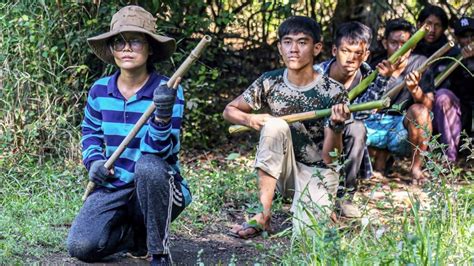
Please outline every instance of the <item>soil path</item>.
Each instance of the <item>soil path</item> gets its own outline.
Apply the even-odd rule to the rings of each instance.
[[[243,213],[237,211],[227,212],[228,221],[217,221],[212,223],[202,231],[191,231],[187,234],[173,235],[170,242],[173,261],[175,265],[195,265],[201,263],[205,265],[226,265],[233,263],[240,265],[253,265],[259,262],[264,262],[275,261],[275,259],[267,255],[264,251],[268,248],[280,247],[281,249],[273,254],[278,254],[284,251],[289,245],[289,237],[277,237],[269,236],[265,238],[261,236],[250,240],[238,239],[234,237],[227,235],[231,221],[239,222],[244,220]],[[40,260],[41,263],[67,265],[149,265],[149,261],[142,259],[135,259],[129,258],[123,253],[118,253],[107,258],[103,261],[99,263],[85,263],[70,257],[64,252],[50,255]],[[275,232],[283,232],[292,225],[289,222],[289,205],[285,205],[283,210],[275,214],[272,221],[272,227]]]

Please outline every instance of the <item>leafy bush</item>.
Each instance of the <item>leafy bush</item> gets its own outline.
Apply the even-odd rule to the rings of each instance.
[[[3,86],[0,92],[0,97],[3,103],[0,107],[1,122],[0,133],[2,154],[28,153],[41,159],[46,155],[59,155],[76,159],[78,155],[78,126],[81,120],[83,103],[85,102],[87,89],[91,82],[91,67],[85,64],[90,60],[91,54],[84,49],[86,45],[84,36],[91,35],[93,29],[98,26],[98,21],[83,12],[84,6],[72,3],[64,7],[41,4],[37,2],[20,1],[15,3],[1,3],[1,49],[6,52],[1,56],[3,60],[1,73]]]
[[[414,194],[409,194],[409,205],[403,209],[403,217],[397,217],[392,215],[397,212],[397,207],[390,204],[383,222],[363,217],[360,223],[352,223],[349,228],[337,227],[326,220],[313,220],[306,228],[308,233],[293,239],[291,250],[283,259],[282,264],[295,265],[422,265],[460,265],[471,264],[474,259],[472,249],[473,241],[474,211],[473,199],[474,185],[458,186],[458,181],[463,178],[472,179],[472,172],[463,172],[448,161],[446,156],[443,156],[444,147],[434,138],[429,142],[430,150],[436,150],[441,152],[423,153],[427,169],[431,177],[423,189],[430,199],[425,204]],[[473,150],[471,139],[467,139],[464,148],[472,152]]]
[[[343,12],[349,0],[331,1],[216,1],[187,0],[183,1],[164,0],[144,1],[39,1],[26,0],[0,2],[0,57],[2,64],[0,70],[0,146],[3,154],[28,153],[42,160],[48,155],[75,158],[79,155],[79,126],[88,89],[94,80],[114,72],[114,67],[105,65],[87,49],[86,38],[108,30],[111,17],[119,8],[128,4],[139,4],[157,16],[158,30],[178,40],[178,50],[171,60],[157,65],[157,69],[165,75],[171,75],[205,33],[214,39],[200,60],[190,70],[183,83],[186,89],[187,109],[185,113],[183,143],[184,148],[213,148],[228,141],[226,129],[228,125],[221,117],[221,113],[227,103],[241,92],[262,73],[281,66],[276,46],[276,30],[281,21],[291,15],[305,15],[313,17],[322,25],[324,41],[326,46],[320,59],[330,57],[330,45],[333,23],[346,19],[359,9]],[[389,3],[394,6],[400,4],[400,10],[392,10],[389,5],[372,1],[361,11],[372,10],[375,14],[365,19],[376,19],[379,23],[382,18],[404,15],[412,19],[421,5],[394,0]],[[449,11],[469,12],[469,1],[463,0],[449,6]]]

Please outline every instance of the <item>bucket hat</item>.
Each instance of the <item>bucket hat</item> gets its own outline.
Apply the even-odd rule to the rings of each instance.
[[[161,61],[169,58],[173,54],[176,49],[176,43],[174,39],[156,33],[156,18],[142,7],[131,5],[122,8],[112,16],[109,32],[104,33],[94,37],[88,38],[87,41],[96,56],[100,58],[104,62],[115,65],[115,61],[109,43],[110,38],[123,32],[140,32],[149,36],[148,40],[151,40],[150,47],[153,52],[148,60],[155,62]]]

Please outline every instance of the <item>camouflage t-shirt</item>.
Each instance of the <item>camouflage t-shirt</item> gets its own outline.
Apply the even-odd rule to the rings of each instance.
[[[348,102],[347,94],[342,86],[327,76],[319,75],[314,81],[307,85],[303,86],[297,86],[289,82],[286,69],[279,69],[274,71],[263,73],[243,94],[244,100],[255,110],[259,110],[263,108],[269,109],[269,113],[273,116],[279,117],[280,116],[329,108],[335,104]],[[295,155],[297,161],[311,166],[316,165],[323,166],[322,151],[324,136],[324,125],[325,119],[316,119],[307,121],[291,123],[290,127]]]

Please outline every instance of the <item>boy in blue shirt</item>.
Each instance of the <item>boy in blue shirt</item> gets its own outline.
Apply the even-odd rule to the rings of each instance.
[[[175,50],[175,39],[156,34],[155,26],[156,20],[150,13],[138,6],[127,6],[118,11],[112,18],[110,31],[87,40],[96,55],[104,62],[118,66],[119,70],[111,76],[103,78],[94,83],[89,93],[82,128],[82,141],[83,161],[89,172],[89,179],[97,185],[95,191],[88,197],[71,227],[66,244],[70,255],[84,261],[92,262],[119,251],[130,249],[142,255],[149,254],[153,257],[152,264],[163,265],[170,264],[168,241],[170,222],[178,216],[191,201],[190,192],[185,181],[181,176],[178,161],[178,154],[180,147],[180,132],[184,101],[182,88],[174,89],[165,85],[168,79],[154,71],[153,63],[169,58]],[[151,103],[156,105],[156,110],[153,114],[109,170],[103,165],[117,148]]]

